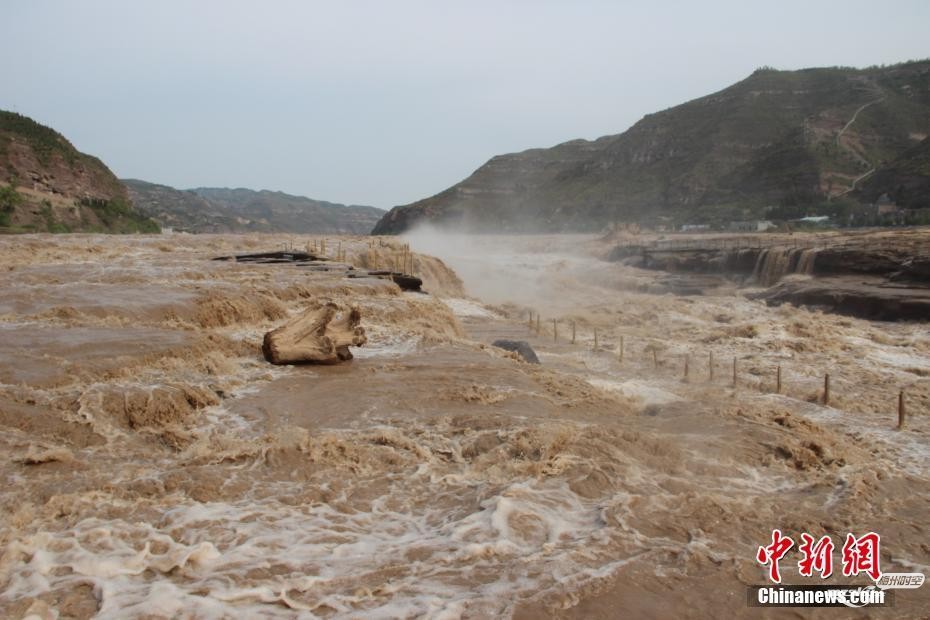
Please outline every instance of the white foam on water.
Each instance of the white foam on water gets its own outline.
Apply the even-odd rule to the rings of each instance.
[[[903,469],[914,476],[927,477],[930,470],[930,446],[925,436],[904,430],[900,431],[890,426],[883,428],[871,426],[862,429],[863,434],[867,435],[870,439],[882,444],[895,457],[894,466]]]
[[[856,415],[852,424],[849,412],[834,408],[792,399],[794,412],[814,422],[854,437],[863,436],[881,445],[886,451],[886,456],[890,456],[894,465],[903,469],[912,475],[926,477],[930,468],[930,446],[924,434],[896,429],[896,418],[886,414]],[[757,400],[777,402],[788,398],[778,395],[758,395]]]
[[[480,318],[497,319],[501,318],[499,314],[489,309],[480,303],[472,300],[461,298],[445,298],[441,301],[448,306],[455,316],[466,318]]]
[[[421,342],[421,337],[412,335],[394,333],[387,331],[383,331],[376,329],[366,329],[368,333],[368,341],[363,347],[351,347],[352,355],[356,358],[361,359],[384,358],[394,358],[412,354],[416,352]]]
[[[597,388],[621,394],[628,397],[640,400],[646,405],[658,405],[681,401],[681,397],[673,393],[639,380],[629,380],[621,382],[597,378],[587,378],[588,383]]]
[[[157,523],[122,520],[85,519],[64,533],[40,532],[12,542],[7,551],[9,584],[2,597],[16,599],[90,583],[101,600],[98,617],[107,618],[140,612],[217,618],[238,615],[293,616],[296,610],[310,616],[363,614],[367,617],[460,617],[463,612],[494,615],[506,613],[521,592],[535,594],[557,584],[553,574],[579,582],[606,571],[604,559],[578,553],[589,547],[604,526],[597,504],[577,497],[565,484],[532,479],[509,484],[479,500],[470,510],[440,508],[443,502],[476,490],[450,484],[421,490],[435,494],[436,502],[420,502],[417,510],[397,498],[408,490],[409,481],[398,480],[391,492],[372,501],[369,511],[347,510],[330,502],[290,506],[270,500],[173,505]]]
[[[930,370],[930,357],[921,355],[883,350],[871,351],[869,357],[877,362],[903,369],[912,368],[916,368]]]

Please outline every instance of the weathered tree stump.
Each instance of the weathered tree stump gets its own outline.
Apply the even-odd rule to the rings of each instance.
[[[265,359],[273,364],[299,364],[304,363],[333,364],[353,358],[348,346],[363,346],[367,341],[364,328],[359,325],[361,316],[358,307],[342,308],[331,302],[310,310],[283,325],[265,334],[262,349]]]

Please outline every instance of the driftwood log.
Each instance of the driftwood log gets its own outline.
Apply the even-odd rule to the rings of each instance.
[[[265,359],[273,364],[297,364],[304,363],[333,364],[353,359],[348,346],[361,346],[367,342],[364,328],[359,325],[361,316],[358,307],[341,308],[334,303],[326,303],[318,308],[309,310],[280,327],[265,333],[262,349]]]

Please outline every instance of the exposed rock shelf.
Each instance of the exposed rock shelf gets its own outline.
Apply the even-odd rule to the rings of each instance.
[[[742,286],[765,287],[767,291],[750,293],[751,297],[763,299],[772,304],[791,303],[821,307],[834,312],[878,320],[930,320],[930,232],[922,230],[873,233],[852,237],[834,237],[787,239],[761,237],[739,245],[728,239],[710,238],[621,245],[614,248],[607,259],[642,268],[689,275],[699,285],[713,275],[731,280]],[[785,278],[791,275],[802,275],[808,278]]]
[[[750,293],[749,298],[763,299],[770,305],[779,305],[783,303],[816,307],[832,312],[874,320],[910,320],[923,321],[930,320],[930,288],[925,288],[894,285],[880,279],[869,281],[853,278],[836,277],[798,281],[785,281],[760,293]]]
[[[632,266],[673,272],[712,273],[741,277],[759,285],[771,286],[788,274],[801,274],[819,276],[848,275],[855,274],[881,276],[894,280],[930,284],[930,248],[924,251],[924,255],[914,255],[905,248],[852,246],[803,248],[776,245],[769,247],[735,248],[654,249],[647,246],[630,246],[616,247],[608,260],[621,261]]]

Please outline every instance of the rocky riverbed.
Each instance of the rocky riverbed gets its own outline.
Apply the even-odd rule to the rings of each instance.
[[[675,236],[665,239],[650,237],[624,240],[610,250],[608,258],[630,266],[690,276],[676,279],[664,278],[676,293],[694,293],[720,285],[722,280],[749,289],[762,288],[767,290],[749,292],[753,297],[775,304],[787,303],[820,308],[847,315],[880,320],[920,320],[930,317],[930,229],[909,229],[896,231],[881,230],[864,232],[779,235],[775,234]]]

